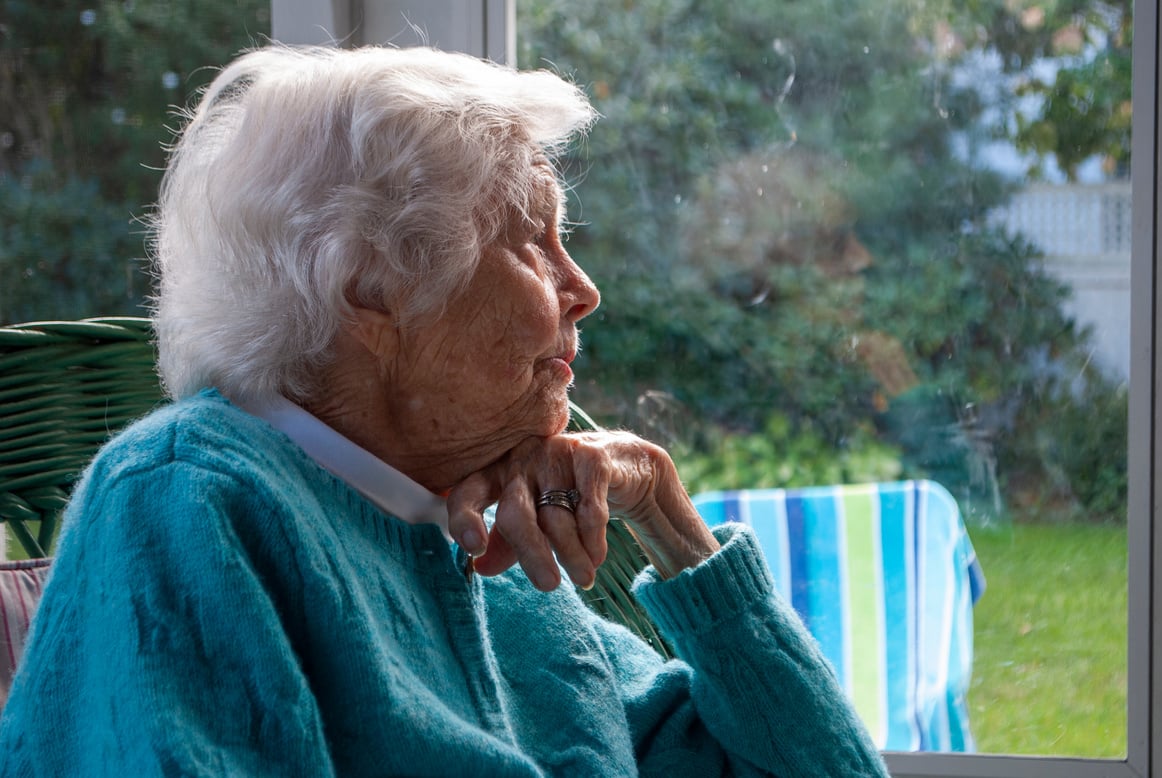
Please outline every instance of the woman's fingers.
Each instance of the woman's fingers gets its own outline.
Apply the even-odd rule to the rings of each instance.
[[[606,530],[609,519],[608,491],[610,472],[610,463],[603,451],[588,453],[582,444],[577,444],[575,454],[574,480],[580,499],[575,514],[576,528],[579,539],[595,571],[604,562],[607,553]]]
[[[448,498],[449,532],[454,540],[475,557],[475,570],[483,575],[496,575],[518,563],[536,587],[548,591],[561,584],[561,567],[575,584],[586,589],[594,584],[597,567],[605,560],[605,527],[609,516],[604,491],[609,478],[601,476],[605,469],[589,462],[600,449],[565,436],[544,439],[530,438],[512,450],[506,458],[470,476],[451,490]],[[554,504],[536,505],[545,492],[567,493],[576,488],[575,510]],[[484,509],[496,502],[496,519],[490,531],[485,532]]]
[[[575,584],[585,589],[591,588],[595,580],[596,568],[581,538],[575,513],[565,508],[552,505],[544,505],[537,510],[538,524],[553,549],[557,560]]]
[[[469,476],[451,490],[447,499],[448,523],[449,534],[464,550],[475,557],[485,553],[488,543],[488,529],[483,518],[483,511],[495,501],[496,490],[492,481],[483,470]]]
[[[508,543],[504,536],[499,533],[493,533],[488,542],[487,551],[474,560],[474,571],[480,575],[489,576],[497,575],[512,567],[518,560],[515,552]]]
[[[595,494],[583,489],[577,479],[578,463],[584,452],[570,436],[555,436],[550,438],[533,440],[515,461],[519,466],[515,476],[533,486],[537,522],[555,552],[557,560],[574,583],[583,588],[590,588],[595,580],[598,562],[593,561],[582,527],[593,522],[593,505],[604,502],[604,493]]]
[[[591,478],[602,480],[600,489],[605,495],[608,508],[627,521],[647,557],[663,578],[669,578],[682,570],[699,564],[717,550],[719,544],[693,505],[668,454],[660,447],[624,432],[597,432],[577,436],[586,444],[603,452],[605,459],[581,460],[604,470],[595,470]],[[578,468],[579,483],[586,478],[583,465]]]
[[[477,557],[476,568],[483,575],[494,575],[518,563],[536,587],[548,591],[560,585],[560,567],[580,587],[590,587],[607,554],[606,531],[611,507],[629,522],[643,543],[643,549],[665,577],[700,561],[717,547],[686,494],[669,457],[660,448],[627,433],[596,432],[527,439],[512,450],[506,457],[463,481],[449,496],[449,529],[453,537]],[[483,544],[476,542],[483,527],[482,510],[495,500],[498,504],[494,526]],[[566,492],[575,489],[578,497],[572,509],[540,498],[547,492]]]
[[[560,574],[549,539],[538,523],[535,498],[528,482],[522,477],[512,477],[505,484],[498,503],[492,537],[502,536],[511,548],[530,581],[539,589],[547,592],[560,584]]]
[[[561,580],[559,565],[563,567],[573,582],[582,587],[590,587],[595,579],[595,568],[578,534],[575,515],[569,509],[541,499],[548,492],[568,493],[573,483],[572,466],[559,446],[544,440],[515,449],[503,470],[507,480],[500,495],[492,537],[502,537],[536,588],[547,591],[557,587]]]

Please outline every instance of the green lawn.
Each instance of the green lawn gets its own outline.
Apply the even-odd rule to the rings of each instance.
[[[972,728],[979,751],[990,753],[1122,757],[1126,748],[1126,634],[1127,620],[1126,535],[1124,527],[1071,524],[1017,524],[1001,530],[978,529],[970,533],[989,586],[976,607],[974,676],[969,698]]]

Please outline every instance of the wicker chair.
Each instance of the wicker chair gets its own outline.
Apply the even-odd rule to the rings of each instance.
[[[50,557],[61,511],[76,480],[101,445],[120,429],[165,401],[156,374],[152,330],[148,318],[119,317],[67,322],[41,322],[0,328],[0,522],[7,524],[29,558]],[[609,558],[599,570],[594,588],[582,594],[590,606],[602,616],[630,627],[665,655],[669,651],[628,590],[630,582],[646,561],[624,523],[614,520],[608,529]],[[596,429],[596,424],[574,405],[571,424],[573,430]]]
[[[60,511],[79,474],[101,445],[134,418],[142,416],[164,400],[154,369],[155,358],[148,319],[125,317],[66,322],[43,322],[0,328],[0,520],[7,524],[29,557],[49,557]]]

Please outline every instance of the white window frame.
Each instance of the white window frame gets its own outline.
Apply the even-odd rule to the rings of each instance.
[[[389,43],[400,46],[429,45],[445,49],[463,51],[509,64],[515,63],[515,0],[272,0],[272,39],[288,43],[360,45]]]
[[[1160,367],[1154,356],[1162,324],[1156,315],[1159,206],[1160,177],[1157,161],[1160,142],[1157,92],[1159,79],[1157,0],[1135,0],[1133,67],[1133,226],[1131,316],[1131,355],[1129,429],[1127,699],[1127,756],[1122,760],[934,753],[887,753],[886,758],[894,777],[901,778],[1134,778],[1149,776],[1154,762],[1162,762],[1161,674],[1152,672],[1162,656],[1162,571],[1153,575],[1162,553],[1162,534],[1152,531],[1162,511],[1156,487],[1162,477],[1162,430],[1158,424]],[[349,45],[390,42],[403,46],[421,43],[468,52],[511,64],[515,62],[515,0],[272,0],[272,38],[289,43],[325,43],[338,41]]]

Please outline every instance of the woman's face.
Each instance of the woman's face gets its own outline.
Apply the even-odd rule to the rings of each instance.
[[[430,325],[422,325],[400,332],[399,362],[391,388],[397,411],[424,428],[412,430],[455,453],[478,454],[494,448],[497,457],[529,435],[546,436],[561,432],[568,420],[567,391],[574,377],[570,366],[578,347],[577,322],[597,308],[600,297],[595,286],[564,249],[558,230],[560,199],[558,188],[548,168],[538,166],[535,173],[541,193],[530,215],[511,213],[506,234],[488,248],[466,290],[449,302],[445,312]]]

